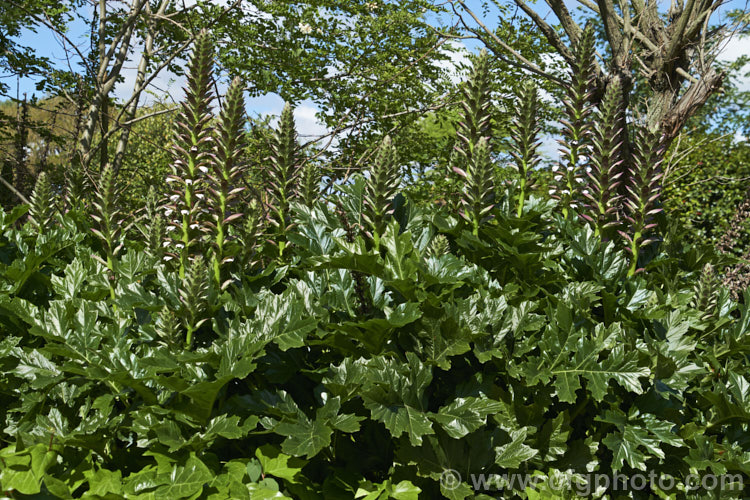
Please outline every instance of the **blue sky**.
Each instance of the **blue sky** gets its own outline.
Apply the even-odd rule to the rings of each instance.
[[[41,55],[46,56],[64,68],[66,64],[61,40],[48,29],[40,26],[35,33],[27,29],[17,41],[34,49]],[[313,135],[323,133],[325,129],[318,124],[314,114],[318,111],[311,102],[302,102],[297,109],[297,121],[302,135]],[[250,99],[248,103],[248,112],[254,116],[260,114],[279,114],[284,102],[274,94]],[[165,73],[158,78],[152,91],[159,95],[168,90],[174,99],[180,99],[183,81]],[[731,60],[743,54],[750,54],[750,39],[731,41],[725,50],[725,57]],[[88,44],[87,24],[79,20],[70,25],[68,36],[71,40],[84,46]],[[125,72],[126,82],[117,89],[118,98],[129,94],[135,72],[132,63]],[[23,77],[18,83],[18,93],[39,94],[35,89],[35,80]],[[746,5],[744,0],[732,0],[725,5],[722,10],[742,8]],[[14,77],[3,76],[0,72],[0,78],[11,87],[11,95],[16,93],[16,82]],[[497,11],[491,11],[483,20],[491,28],[496,25]],[[477,14],[481,14],[481,0],[468,0],[467,3]],[[465,50],[472,51],[479,49],[477,42],[467,41],[462,44]],[[549,11],[545,4],[538,2],[538,12],[544,16],[549,16]],[[750,78],[742,84],[750,91]],[[575,8],[576,2],[569,0],[570,8]],[[456,55],[459,60],[466,55],[460,53]],[[669,2],[663,2],[667,7]]]

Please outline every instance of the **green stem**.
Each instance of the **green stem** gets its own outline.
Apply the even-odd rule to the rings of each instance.
[[[636,231],[633,237],[631,245],[631,262],[627,277],[631,277],[634,276],[636,272],[639,255],[639,244],[641,237],[641,231]]]
[[[192,345],[194,329],[192,325],[187,326],[186,345],[186,350],[190,350]]]

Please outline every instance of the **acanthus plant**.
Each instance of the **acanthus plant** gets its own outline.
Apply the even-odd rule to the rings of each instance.
[[[306,159],[301,167],[299,186],[299,201],[308,208],[312,208],[316,202],[320,200],[321,192],[321,183],[323,179],[323,171],[321,165],[310,159]]]
[[[173,217],[170,222],[176,228],[174,242],[177,253],[168,253],[165,258],[178,257],[180,277],[184,277],[190,259],[201,242],[204,231],[201,221],[204,207],[206,175],[211,167],[211,151],[213,147],[213,138],[211,125],[213,92],[213,45],[207,33],[202,33],[196,40],[194,50],[188,66],[187,86],[185,99],[181,104],[182,109],[176,124],[177,130],[173,146],[175,158],[172,175],[166,180],[173,185],[170,202],[164,213],[169,217]]]
[[[655,231],[657,224],[654,219],[655,215],[662,211],[658,205],[661,189],[661,167],[664,150],[657,135],[641,128],[637,130],[632,165],[629,169],[626,181],[626,195],[623,201],[625,230],[618,231],[626,241],[631,260],[629,275],[635,274],[638,270],[638,261],[641,249],[657,241]]]
[[[491,74],[489,66],[490,58],[487,50],[482,50],[478,56],[474,59],[471,73],[461,90],[463,98],[460,104],[463,110],[463,115],[457,126],[456,135],[458,140],[455,149],[460,153],[459,160],[464,163],[471,163],[473,151],[481,138],[491,136],[491,111],[492,107],[490,83],[491,79]]]
[[[30,221],[40,234],[45,232],[52,226],[54,217],[56,213],[57,199],[52,191],[52,187],[46,172],[41,172],[38,176],[35,186],[30,198],[29,217]]]
[[[518,183],[515,196],[516,212],[518,217],[522,216],[525,202],[535,183],[531,173],[540,160],[537,150],[540,144],[539,136],[540,128],[538,122],[539,104],[536,86],[532,83],[527,83],[522,88],[520,95],[518,112],[512,123],[511,130],[512,147],[510,151],[517,169]]]
[[[164,208],[159,194],[154,186],[150,186],[144,205],[139,211],[138,216],[138,220],[134,225],[145,244],[145,248],[154,256],[162,256],[164,245],[170,242],[165,242],[165,238],[167,229],[164,213]],[[169,229],[176,230],[175,226],[170,226]]]
[[[591,123],[590,119],[593,109],[590,100],[593,89],[595,63],[594,32],[591,25],[587,25],[576,44],[574,53],[575,57],[570,74],[570,82],[565,88],[567,97],[563,100],[565,116],[561,121],[562,126],[560,143],[562,156],[560,164],[553,166],[554,180],[550,194],[552,198],[558,199],[564,219],[571,216],[571,209],[580,210],[582,185],[587,179],[585,172],[587,157],[591,150]]]
[[[457,140],[451,160],[451,170],[461,178],[462,191],[457,207],[461,216],[471,225],[473,234],[477,235],[481,224],[490,217],[495,197],[494,174],[490,141],[491,129],[491,100],[489,54],[484,50],[474,59],[471,75],[462,89],[463,97],[461,104],[463,111],[462,119],[458,122],[456,132]]]
[[[108,280],[111,299],[114,301],[116,297],[115,293],[117,274],[117,257],[125,242],[124,236],[130,225],[125,225],[125,216],[119,208],[119,203],[121,188],[117,184],[113,168],[108,164],[101,173],[95,196],[95,200],[92,204],[93,209],[91,216],[98,226],[90,229],[99,239],[105,252],[106,260],[101,261],[108,269]]]
[[[241,245],[240,261],[239,263],[241,268],[253,268],[262,261],[261,251],[264,241],[265,228],[267,220],[265,212],[265,204],[257,200],[253,199],[248,201],[244,208],[244,221],[238,232]]]
[[[223,281],[222,264],[234,261],[239,249],[228,249],[230,226],[243,216],[242,212],[236,211],[238,195],[244,190],[238,186],[240,177],[243,173],[242,154],[245,147],[245,105],[242,82],[236,77],[232,82],[227,92],[216,130],[215,149],[211,164],[212,170],[209,174],[208,191],[210,198],[206,204],[212,219],[205,224],[213,231],[213,243],[212,262],[213,278],[217,288],[224,289],[229,281]]]
[[[401,182],[398,160],[398,155],[390,137],[386,136],[379,147],[374,160],[370,168],[363,199],[365,209],[362,215],[362,219],[367,226],[366,234],[373,241],[376,252],[380,247],[380,237],[384,232],[388,216],[392,214],[394,199],[398,193]]]
[[[618,219],[621,200],[617,190],[622,181],[622,162],[621,151],[624,132],[621,128],[621,88],[617,83],[609,85],[596,116],[593,128],[592,150],[589,156],[590,171],[587,171],[588,180],[582,194],[585,201],[585,210],[579,215],[592,224],[596,235],[609,239],[621,223]]]
[[[689,306],[693,308],[701,314],[701,319],[708,322],[716,313],[716,309],[718,301],[720,283],[714,266],[710,263],[706,263],[701,271],[699,280],[695,286],[693,298]]]
[[[463,193],[460,201],[461,207],[459,213],[471,226],[473,235],[477,236],[481,225],[491,217],[494,206],[495,191],[493,166],[488,138],[484,137],[477,142],[466,171],[454,166],[454,170],[464,179]]]
[[[209,292],[209,287],[206,262],[201,255],[193,256],[189,263],[179,290],[179,298],[181,305],[180,316],[186,331],[185,346],[188,350],[192,349],[196,330],[208,319],[206,314]]]
[[[265,172],[268,193],[267,208],[270,224],[276,229],[271,242],[276,246],[278,251],[277,256],[282,259],[288,244],[285,235],[291,228],[290,204],[298,198],[302,160],[297,139],[292,106],[286,103],[281,113],[277,129],[271,139],[271,154],[267,161]]]

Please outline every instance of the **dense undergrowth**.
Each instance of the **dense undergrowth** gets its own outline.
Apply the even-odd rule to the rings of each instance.
[[[0,487],[11,498],[396,498],[573,498],[593,475],[654,473],[675,478],[670,489],[653,484],[625,491],[588,488],[596,497],[743,498],[750,467],[748,353],[750,349],[750,296],[734,302],[715,274],[722,264],[710,248],[686,244],[659,216],[659,143],[645,131],[638,132],[632,157],[620,156],[616,95],[607,96],[600,111],[588,108],[586,62],[592,48],[585,35],[578,51],[580,66],[569,92],[566,159],[560,166],[553,200],[540,200],[531,193],[537,129],[533,87],[524,91],[513,133],[517,178],[508,185],[494,185],[480,60],[465,91],[465,110],[451,170],[463,183],[460,199],[419,207],[400,194],[398,153],[386,137],[366,172],[322,195],[319,177],[296,146],[291,109],[286,108],[272,142],[264,196],[254,199],[237,187],[244,110],[240,82],[233,83],[217,121],[211,120],[211,47],[204,38],[197,43],[175,148],[176,164],[162,203],[156,194],[138,219],[118,212],[118,185],[110,169],[102,172],[91,204],[68,198],[60,213],[53,189],[42,176],[31,204],[0,215]],[[577,487],[558,492],[542,481],[534,487],[495,483],[486,491],[477,488],[472,474],[516,474],[568,479]],[[684,483],[690,474],[724,476],[724,491],[692,489]],[[445,482],[445,470],[460,474],[460,482]]]

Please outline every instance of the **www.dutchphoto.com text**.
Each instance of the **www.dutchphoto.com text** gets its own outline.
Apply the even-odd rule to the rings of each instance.
[[[582,474],[565,474],[561,473],[549,475],[513,474],[468,474],[465,482],[476,491],[524,490],[529,487],[537,488],[544,486],[555,492],[571,491],[584,496],[600,491],[641,491],[647,488],[669,491],[676,488],[688,491],[704,490],[709,491],[741,491],[744,487],[744,476],[740,474],[725,474],[721,475],[705,474],[691,474],[680,478],[667,474],[659,474],[652,471],[647,473],[623,474],[617,472],[612,475],[596,473]],[[458,471],[451,469],[445,469],[442,474],[440,480],[442,487],[448,490],[453,490],[459,487],[464,479]]]

